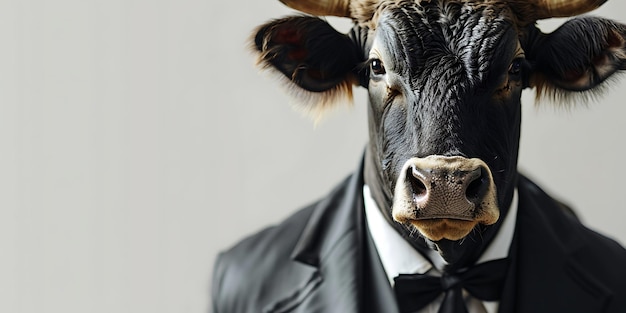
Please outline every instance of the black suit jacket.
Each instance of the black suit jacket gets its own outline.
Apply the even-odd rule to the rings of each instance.
[[[212,289],[213,313],[252,312],[396,312],[395,301],[383,273],[380,263],[367,262],[367,235],[364,231],[362,177],[360,171],[342,183],[324,199],[297,212],[279,225],[268,228],[242,241],[218,257],[214,270]],[[521,176],[518,183],[519,205],[516,232],[516,258],[508,276],[504,294],[500,302],[500,312],[549,313],[564,312],[571,313],[626,312],[626,250],[617,243],[584,227],[577,219],[564,211],[560,205],[529,180]]]

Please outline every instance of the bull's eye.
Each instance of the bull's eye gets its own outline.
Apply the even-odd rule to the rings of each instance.
[[[513,61],[508,70],[509,75],[517,76],[521,74],[522,69],[523,65],[523,58],[518,58],[514,60]]]
[[[385,68],[381,60],[377,59],[373,59],[370,64],[372,74],[377,75],[384,75],[386,72]]]

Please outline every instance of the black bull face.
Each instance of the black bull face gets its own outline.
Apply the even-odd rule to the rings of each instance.
[[[259,51],[261,65],[278,71],[308,110],[318,113],[343,96],[350,97],[352,85],[361,85],[369,91],[369,125],[370,139],[366,156],[365,179],[376,202],[390,223],[418,249],[436,249],[451,264],[462,264],[476,259],[496,232],[511,203],[517,178],[517,162],[521,115],[520,95],[524,88],[535,87],[539,95],[561,98],[590,91],[626,65],[625,27],[609,20],[587,17],[570,20],[553,33],[544,35],[534,24],[535,19],[548,16],[531,16],[527,7],[518,3],[461,1],[366,1],[367,5],[354,5],[349,9],[356,24],[348,35],[340,34],[323,20],[310,16],[295,16],[273,21],[260,27],[254,37],[254,48]],[[586,8],[574,10],[579,13],[595,8],[604,1],[596,1]],[[320,14],[315,10],[307,7],[306,12]]]

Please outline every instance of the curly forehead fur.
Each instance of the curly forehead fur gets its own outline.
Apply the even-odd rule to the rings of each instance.
[[[497,8],[498,12],[506,11],[509,18],[516,24],[520,26],[524,26],[533,23],[538,19],[536,15],[537,9],[536,4],[530,3],[526,0],[509,0],[507,1],[487,0],[480,1],[470,0],[390,0],[363,0],[359,1],[351,1],[350,8],[352,17],[361,26],[375,29],[377,25],[379,16],[387,7],[424,7],[433,5],[442,8],[449,6],[460,6],[469,11],[489,7]],[[484,11],[489,13],[489,10]]]
[[[441,84],[438,78],[429,84],[433,77],[447,77],[446,81],[460,87],[487,83],[490,73],[504,71],[513,57],[519,54],[519,42],[515,23],[510,18],[510,9],[505,6],[486,6],[469,8],[459,3],[451,3],[442,8],[438,7],[423,7],[416,5],[390,6],[383,10],[384,14],[378,22],[377,29],[379,36],[385,38],[376,50],[385,50],[404,62],[392,62],[388,65],[391,70],[403,73],[414,90],[425,88],[430,92],[443,88],[448,89],[449,85]]]

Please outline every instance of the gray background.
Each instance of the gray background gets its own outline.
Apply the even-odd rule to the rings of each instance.
[[[209,304],[210,273],[216,254],[245,236],[277,221],[324,194],[358,165],[366,140],[364,91],[357,92],[355,106],[340,108],[317,126],[290,108],[289,101],[274,81],[258,73],[246,48],[246,40],[255,25],[290,12],[277,1],[110,0],[4,0],[0,4],[0,312],[128,313],[147,312],[205,312]],[[567,110],[545,103],[535,106],[532,91],[525,94],[521,168],[550,192],[566,200],[580,212],[585,223],[626,244],[624,193],[626,170],[623,160],[626,107],[626,80],[620,80],[599,101]],[[594,14],[626,21],[626,3],[612,0]],[[347,30],[349,23],[330,19],[340,30]],[[556,23],[541,23],[548,30]]]

